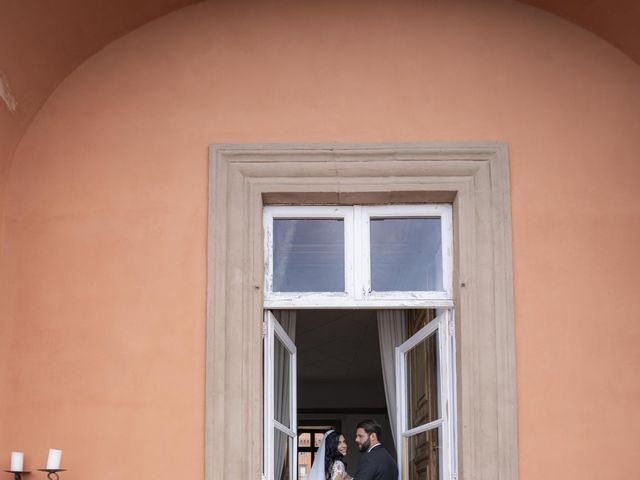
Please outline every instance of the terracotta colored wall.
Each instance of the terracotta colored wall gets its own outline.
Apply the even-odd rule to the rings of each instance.
[[[193,3],[198,0],[155,0],[151,2],[122,0],[59,0],[48,5],[38,0],[23,0],[19,2],[4,2],[0,11],[0,81],[6,84],[17,104],[11,112],[0,98],[0,196],[2,193],[13,150],[28,125],[38,110],[60,81],[89,56],[114,39],[150,20],[180,7]]]
[[[203,478],[205,285],[207,184],[207,144],[214,142],[358,142],[436,140],[505,140],[511,147],[521,478],[577,480],[639,476],[634,433],[640,430],[639,356],[633,349],[640,339],[640,301],[634,281],[640,262],[640,161],[640,66],[594,36],[562,20],[515,3],[361,2],[293,2],[286,4],[231,6],[197,5],[162,18],[109,45],[68,77],[44,106],[18,147],[7,184],[6,237],[1,264],[9,325],[0,339],[8,364],[0,402],[0,453],[25,448],[29,468],[42,464],[48,446],[63,448],[68,480],[83,478]]]
[[[15,149],[30,123],[47,98],[61,81],[89,56],[114,39],[152,19],[180,7],[192,3],[196,0],[158,0],[133,2],[129,0],[62,0],[44,3],[38,0],[25,0],[18,2],[3,2],[0,11],[0,89],[9,92],[15,102],[10,109],[0,97],[0,219],[4,220],[5,190]],[[0,365],[10,365],[14,360],[8,347],[12,342],[13,326],[10,322],[17,318],[13,310],[15,281],[12,270],[3,267],[0,272]],[[6,387],[8,370],[0,367],[0,392],[11,392],[11,387]],[[0,255],[5,246],[4,236],[5,222],[0,222]],[[3,393],[0,397],[0,421],[6,409],[3,405],[10,393]]]

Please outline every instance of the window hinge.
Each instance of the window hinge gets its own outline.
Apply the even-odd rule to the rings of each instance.
[[[449,333],[452,337],[455,333],[455,324],[454,320],[450,320],[449,323]]]
[[[267,335],[267,325],[266,321],[263,321],[262,324],[262,335],[263,337]]]

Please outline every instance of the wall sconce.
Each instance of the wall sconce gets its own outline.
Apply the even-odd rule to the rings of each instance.
[[[50,480],[59,480],[58,472],[67,471],[60,468],[62,450],[50,449],[49,451],[46,468],[40,469],[37,471],[47,472],[47,478]],[[31,473],[30,471],[26,471],[23,469],[24,457],[24,452],[11,452],[11,465],[10,470],[3,470],[14,475],[14,480],[22,480],[22,475]]]
[[[64,469],[38,469],[38,471],[47,472],[47,478],[50,480],[59,480],[59,476],[57,472],[62,472],[67,470]]]

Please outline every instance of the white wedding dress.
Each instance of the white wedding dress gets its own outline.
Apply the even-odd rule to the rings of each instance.
[[[331,468],[331,473],[330,480],[347,480],[352,478],[347,474],[344,463],[340,460],[336,460],[333,464]]]

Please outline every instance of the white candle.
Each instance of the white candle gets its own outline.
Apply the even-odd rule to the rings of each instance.
[[[56,470],[60,469],[62,451],[55,449],[50,449],[48,455],[46,470]]]
[[[11,466],[10,470],[13,472],[22,472],[23,470],[23,465],[24,453],[22,452],[11,452]]]

